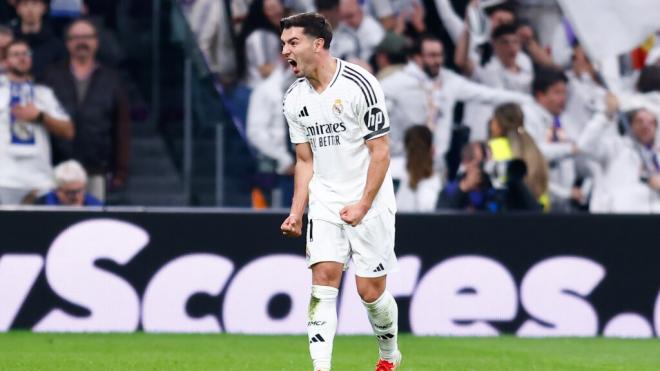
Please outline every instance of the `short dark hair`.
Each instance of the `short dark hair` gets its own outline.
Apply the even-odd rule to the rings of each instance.
[[[89,18],[85,17],[81,17],[74,20],[68,25],[67,25],[64,33],[64,37],[68,39],[71,30],[75,25],[81,23],[85,23],[92,27],[94,31],[95,36],[98,37],[98,28],[94,22]]]
[[[308,12],[293,15],[282,19],[280,22],[280,27],[282,31],[289,28],[298,27],[303,28],[303,33],[307,35],[322,39],[324,40],[324,48],[329,50],[332,39],[332,28],[327,19],[320,14],[315,12]]]
[[[339,7],[339,0],[315,0],[314,3],[317,11],[322,11],[331,10]]]
[[[512,34],[516,34],[517,32],[518,27],[515,25],[510,23],[506,23],[501,25],[500,25],[493,30],[491,36],[492,39],[495,40],[503,36]]]
[[[640,113],[645,112],[650,113],[653,117],[657,127],[658,123],[658,118],[653,112],[646,108],[638,108],[633,110],[626,113],[629,124],[632,124],[633,122]]]
[[[532,84],[532,89],[534,97],[539,93],[546,93],[549,88],[554,85],[561,82],[565,83],[569,82],[566,76],[561,70],[555,68],[543,67],[545,68],[540,68],[536,71]]]
[[[423,43],[427,41],[432,42],[438,42],[442,44],[442,42],[439,38],[434,35],[429,33],[425,33],[417,37],[414,41],[411,48],[409,48],[409,53],[407,54],[411,56],[416,55],[420,55],[422,51],[422,47]]]

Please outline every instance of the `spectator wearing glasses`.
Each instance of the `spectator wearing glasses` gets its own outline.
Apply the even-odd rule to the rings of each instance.
[[[69,160],[57,165],[54,169],[54,176],[56,185],[56,189],[35,200],[35,205],[66,206],[103,206],[102,202],[90,194],[86,192],[87,180],[87,175],[81,164],[74,160]]]
[[[53,89],[57,97],[72,116],[78,134],[74,140],[57,141],[56,145],[58,161],[72,158],[80,162],[89,174],[88,189],[97,199],[105,200],[106,192],[106,179],[110,178],[112,187],[122,187],[127,179],[130,135],[130,119],[128,98],[121,80],[116,71],[98,62],[95,56],[99,46],[97,30],[93,23],[85,19],[80,19],[73,22],[67,30],[66,35],[70,59],[67,63],[51,66],[45,76],[45,83]]]
[[[71,140],[74,136],[74,126],[49,87],[33,83],[30,72],[33,58],[27,42],[18,40],[11,43],[7,48],[7,82],[0,86],[0,102],[5,102],[0,108],[0,204],[19,204],[30,191],[42,194],[53,188],[51,157],[50,135]]]
[[[621,136],[610,127],[617,127],[613,116],[618,107],[618,101],[608,94],[606,114],[598,114],[587,125],[579,141],[580,148],[595,158],[603,168],[602,176],[597,179],[591,208],[592,212],[636,213],[660,213],[660,148],[657,137],[658,119],[652,112],[644,108],[633,111],[629,118],[629,125],[626,135]]]

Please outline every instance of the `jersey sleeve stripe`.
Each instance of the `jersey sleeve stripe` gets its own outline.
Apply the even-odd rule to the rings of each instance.
[[[359,83],[365,90],[369,98],[367,101],[368,105],[370,106],[374,104],[374,100],[368,87],[364,82],[363,80],[362,80],[356,75],[347,70],[345,72],[345,76],[351,76],[359,82]]]
[[[352,77],[348,76],[350,75],[343,74],[342,76],[343,76],[352,81],[360,88],[367,104],[370,105],[372,104],[370,98],[364,88],[362,84],[360,84],[357,80]]]
[[[368,89],[370,93],[373,97],[373,104],[377,103],[377,96],[374,91],[373,87],[369,81],[360,73],[354,69],[348,66],[346,66],[346,72],[348,73],[352,72],[353,76],[354,75],[363,82]]]
[[[389,126],[373,132],[365,136],[364,135],[364,140],[369,140],[387,133],[388,133],[390,128]]]

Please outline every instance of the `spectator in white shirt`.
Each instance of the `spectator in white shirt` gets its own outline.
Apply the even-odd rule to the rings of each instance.
[[[356,40],[358,49],[357,56],[361,61],[369,61],[376,47],[382,40],[385,36],[385,30],[379,22],[370,16],[366,15],[356,0],[340,0],[340,12],[342,20],[336,32],[338,35],[339,39],[352,36]]]
[[[74,127],[68,115],[64,112],[51,89],[45,86],[33,83],[31,76],[32,59],[29,45],[21,40],[13,42],[7,46],[7,80],[0,87],[0,102],[5,102],[0,113],[0,204],[19,204],[27,194],[34,191],[38,194],[46,193],[54,187],[51,162],[51,151],[49,134],[72,140],[74,135]]]
[[[445,170],[444,157],[449,147],[454,120],[453,113],[455,104],[460,101],[470,102],[475,101],[494,104],[513,102],[521,104],[531,101],[529,96],[522,94],[499,89],[495,89],[475,83],[449,70],[442,67],[444,59],[443,46],[439,39],[432,36],[424,36],[418,42],[406,67],[384,79],[381,83],[385,94],[391,121],[391,146],[392,162],[403,156],[403,134],[408,127],[421,124],[429,127],[434,134],[435,156],[435,167],[440,170]]]
[[[257,150],[259,154],[256,186],[270,201],[270,205],[282,207],[290,204],[292,197],[292,180],[294,161],[292,153],[289,149],[288,130],[282,111],[282,101],[284,93],[295,79],[287,63],[282,60],[276,67],[269,77],[252,92],[249,103],[246,123],[248,140]]]
[[[570,67],[571,61],[572,48],[577,42],[577,38],[574,29],[566,17],[563,17],[560,23],[558,23],[552,36],[551,47],[551,54],[553,62],[558,66],[562,68]]]
[[[284,14],[284,9],[280,0],[255,0],[252,4],[243,28],[240,39],[244,40],[242,57],[244,58],[246,71],[246,82],[251,88],[255,88],[261,81],[268,77],[280,60],[281,42],[279,38],[279,23]]]
[[[468,55],[468,34],[464,34],[460,41],[455,54],[455,63],[472,80],[494,88],[499,88],[526,94],[531,93],[531,84],[533,77],[533,68],[532,61],[521,49],[521,45],[516,26],[512,24],[503,24],[494,29],[491,36],[491,43],[494,53],[493,57],[484,66],[471,60]],[[486,123],[492,115],[494,107],[490,105],[486,105],[479,103],[471,103],[465,106],[465,113],[463,121],[470,129],[470,141],[483,141],[487,139],[488,135]]]
[[[351,32],[342,32],[340,27],[341,17],[339,3],[340,5],[340,0],[315,0],[317,12],[326,18],[334,31],[332,41],[330,47],[330,51],[332,55],[341,59],[349,61],[355,61],[359,59],[359,41],[356,35]]]
[[[223,81],[230,81],[236,72],[236,65],[235,50],[230,29],[231,25],[231,20],[222,1],[212,0],[197,0],[192,3],[188,16],[192,31],[194,32],[201,51],[205,57],[211,71],[219,75]]]
[[[611,118],[616,110],[616,100],[608,104],[607,111],[609,118],[601,114],[598,118],[591,121],[579,141],[580,149],[595,157],[603,165],[603,176],[598,181],[594,190],[594,200],[591,205],[591,212],[646,213],[660,213],[660,146],[657,139],[658,117],[648,110],[642,109],[633,112],[631,116],[629,131],[628,135],[622,136],[610,129],[616,123]]]
[[[548,162],[550,169],[550,192],[553,211],[571,211],[571,200],[580,203],[584,203],[585,199],[581,189],[576,186],[577,173],[575,157],[578,153],[578,148],[575,143],[579,137],[583,124],[575,122],[565,111],[567,96],[567,79],[562,71],[554,69],[539,69],[536,74],[533,84],[533,92],[535,99],[535,103],[523,106],[524,112],[525,128],[534,139]]]
[[[422,0],[365,0],[363,7],[366,11],[380,21],[385,30],[399,34],[407,33],[420,34],[426,32],[425,15],[425,8]]]
[[[440,174],[434,169],[433,162],[434,152],[432,141],[434,136],[427,126],[420,125],[407,128],[404,139],[406,155],[405,169],[402,173],[400,179],[400,184],[396,194],[397,210],[407,212],[428,212],[434,210],[442,187],[442,182]]]
[[[591,119],[596,111],[602,111],[605,98],[607,91],[603,86],[599,77],[594,67],[587,56],[583,48],[577,43],[573,49],[572,61],[570,70],[566,71],[566,75],[568,79],[568,92],[566,110],[569,117],[579,125],[578,130]]]
[[[488,59],[489,49],[487,42],[490,38],[492,31],[504,24],[516,24],[516,19],[514,2],[505,0],[473,1],[469,4],[464,18],[459,16],[452,7],[450,0],[435,0],[436,7],[440,17],[453,42],[458,45],[462,36],[466,34],[469,40],[468,45],[468,56],[475,63],[480,63]],[[538,43],[533,30],[529,25],[519,25],[517,30],[522,46],[535,62],[542,65],[552,65],[552,60],[543,47]],[[485,18],[482,23],[477,15]]]

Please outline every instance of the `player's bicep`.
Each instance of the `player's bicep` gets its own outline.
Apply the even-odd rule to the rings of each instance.
[[[389,135],[383,135],[376,138],[366,141],[366,145],[368,148],[370,154],[381,154],[385,155],[389,154]]]
[[[309,163],[311,164],[313,160],[313,153],[310,145],[308,141],[304,143],[300,143],[296,144],[295,148],[296,156],[296,161],[299,162]]]

